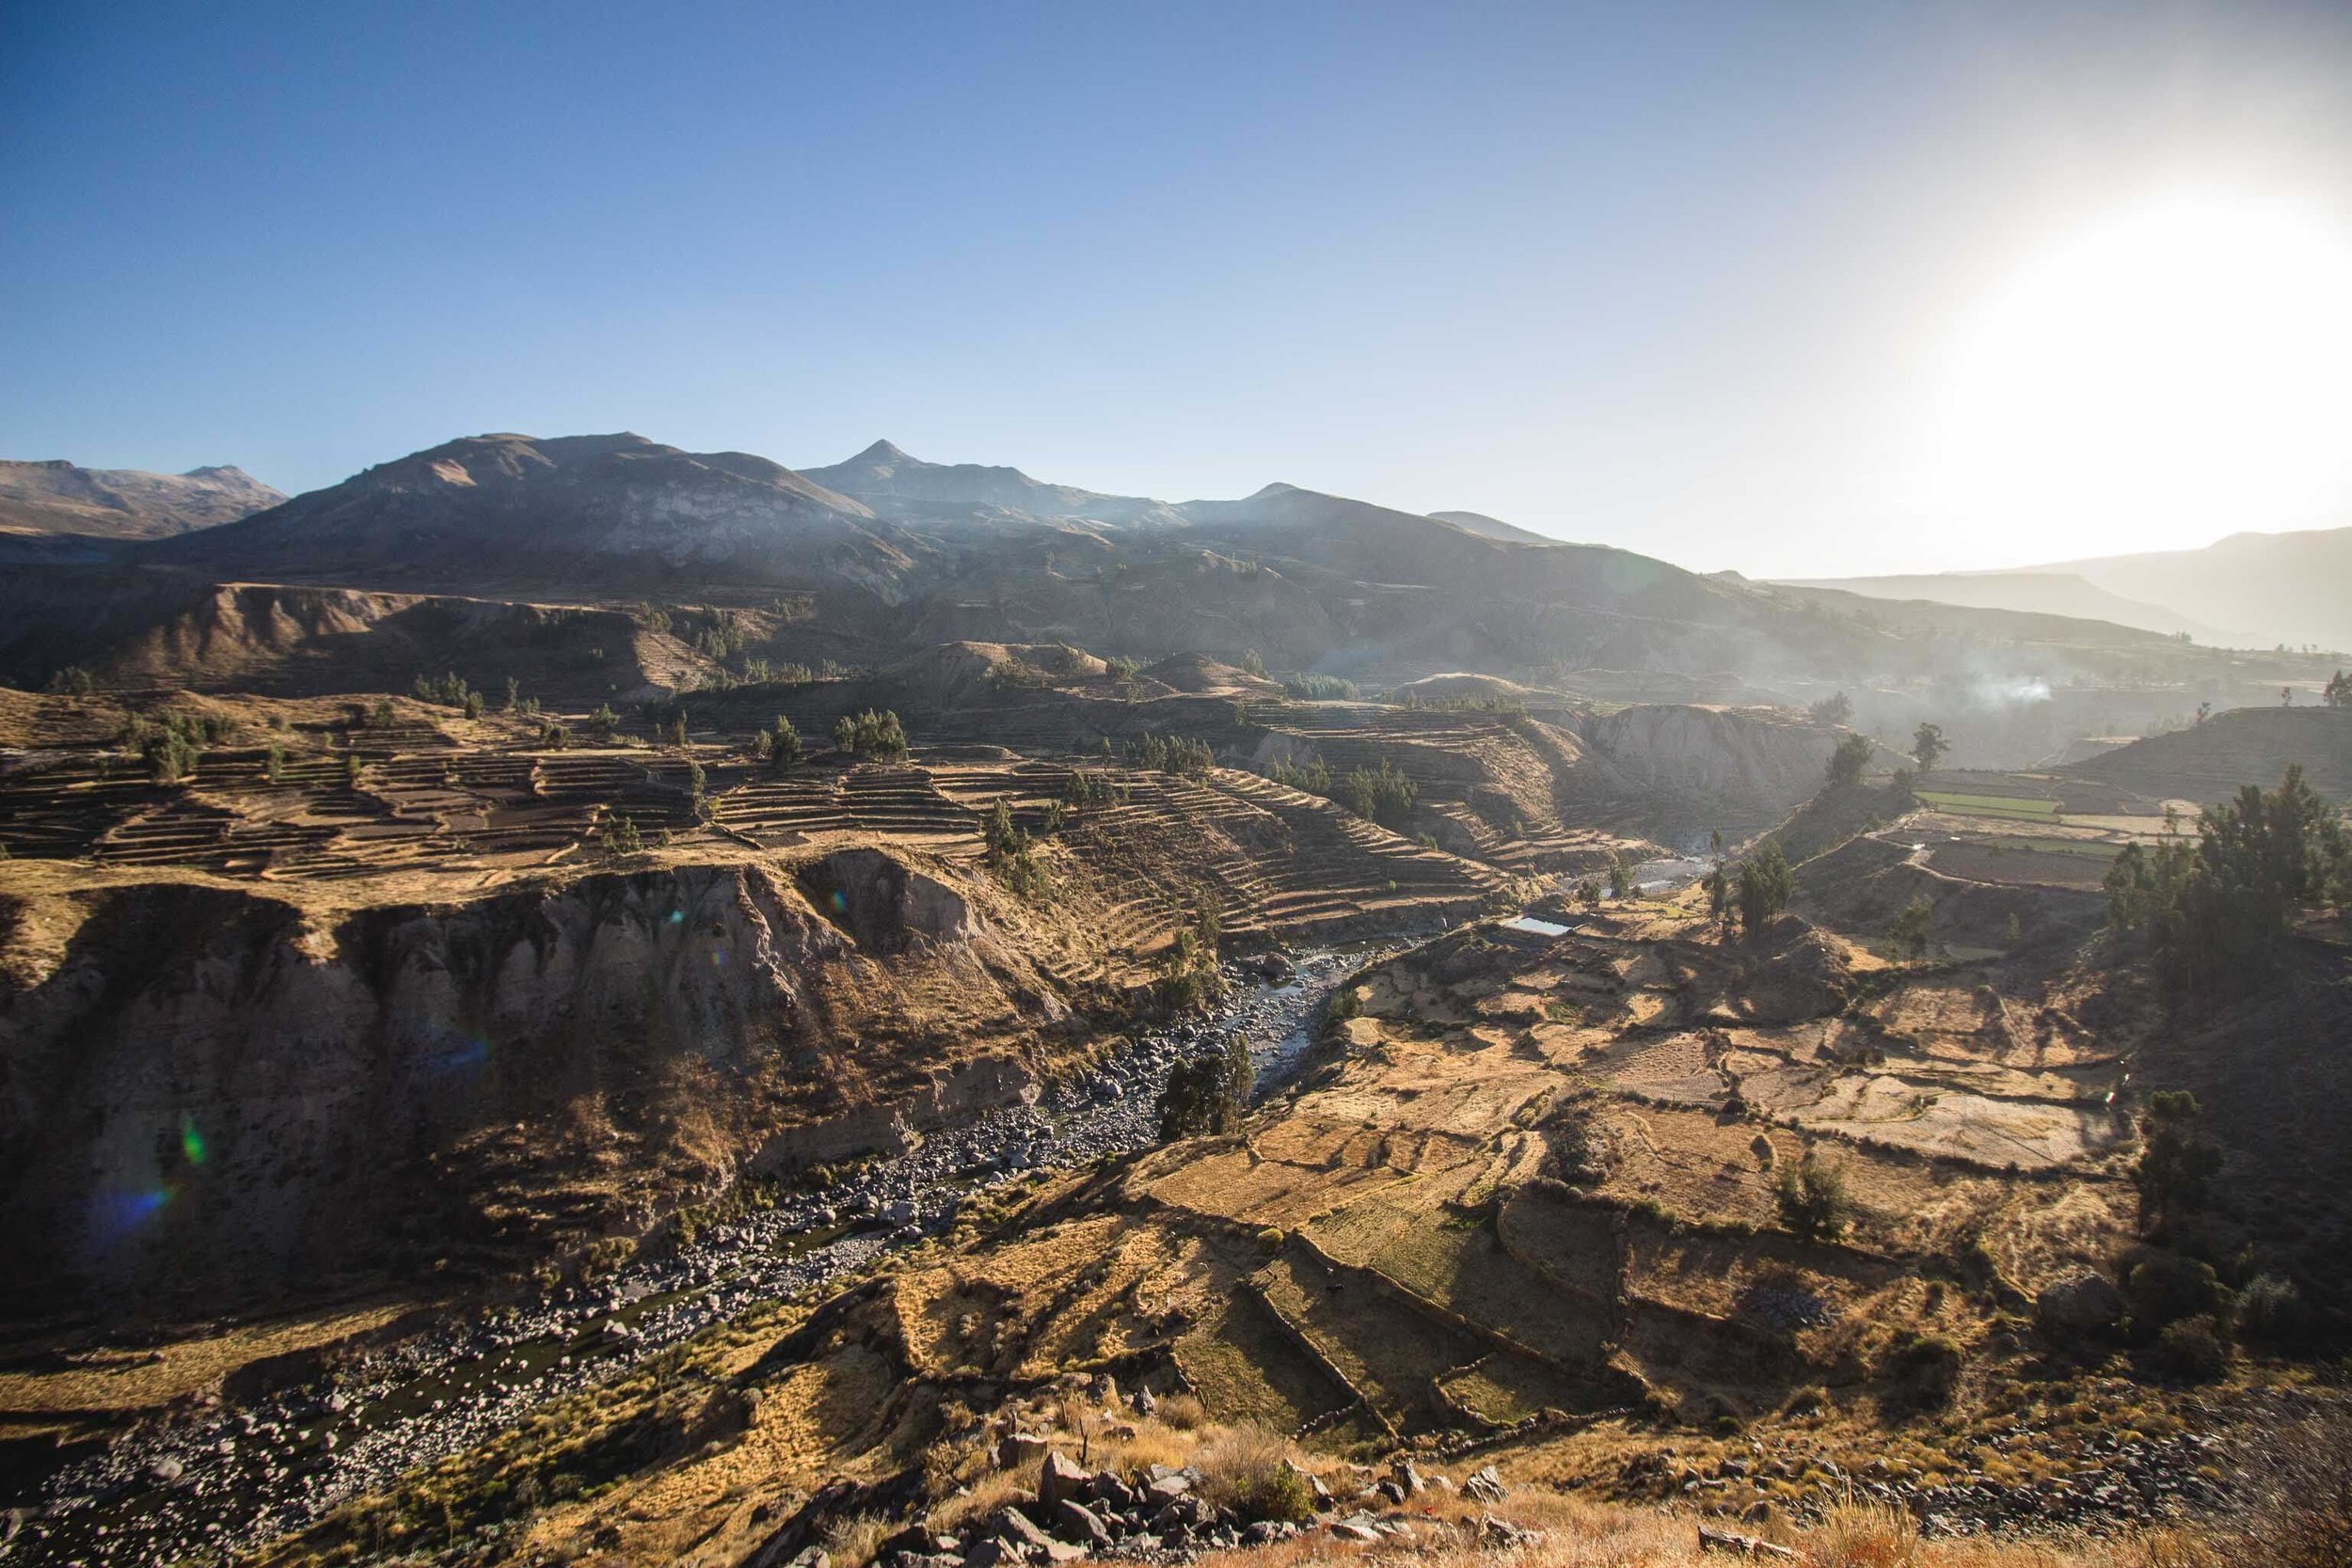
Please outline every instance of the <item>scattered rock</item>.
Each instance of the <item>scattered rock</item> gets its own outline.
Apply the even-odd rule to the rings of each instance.
[[[1093,1479],[1079,1465],[1057,1449],[1050,1449],[1041,1462],[1037,1491],[1040,1506],[1048,1515],[1063,1500],[1074,1501],[1088,1495]]]
[[[1474,1500],[1488,1504],[1499,1504],[1504,1499],[1505,1492],[1496,1466],[1490,1464],[1474,1472],[1464,1481],[1462,1489],[1464,1494]]]

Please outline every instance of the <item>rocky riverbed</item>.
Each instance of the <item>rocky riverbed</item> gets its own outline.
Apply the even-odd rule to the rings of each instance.
[[[970,1196],[1037,1170],[1072,1166],[1149,1147],[1156,1138],[1155,1102],[1170,1067],[1241,1031],[1250,1040],[1262,1097],[1289,1080],[1305,1055],[1323,999],[1347,975],[1399,944],[1325,951],[1229,971],[1227,998],[1209,1017],[1136,1037],[1084,1075],[1045,1087],[1032,1103],[986,1114],[928,1139],[908,1153],[861,1165],[821,1192],[796,1192],[661,1255],[634,1260],[591,1286],[450,1322],[396,1346],[343,1365],[329,1378],[236,1406],[213,1398],[130,1431],[103,1452],[52,1477],[39,1508],[11,1516],[0,1560],[13,1565],[135,1565],[230,1557],[304,1528],[344,1501],[384,1486],[412,1468],[467,1449],[554,1398],[615,1377],[650,1354],[756,1305],[815,1290],[894,1249],[945,1230]]]

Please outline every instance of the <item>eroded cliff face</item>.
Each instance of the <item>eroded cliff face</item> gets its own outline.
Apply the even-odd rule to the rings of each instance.
[[[0,1247],[18,1260],[0,1294],[8,1317],[41,1315],[79,1303],[186,1310],[378,1275],[508,1268],[603,1234],[633,1234],[676,1196],[710,1190],[752,1162],[843,1153],[904,1137],[905,1126],[1021,1094],[1039,1030],[1058,1021],[1045,990],[943,879],[860,863],[833,919],[813,908],[788,870],[761,862],[589,875],[457,904],[373,908],[327,920],[270,897],[178,882],[12,902],[0,915]],[[866,890],[920,888],[921,930],[861,901]],[[847,931],[889,938],[864,953]]]
[[[1839,732],[1828,726],[1794,722],[1768,715],[1708,707],[1662,705],[1629,707],[1583,721],[1581,736],[1596,779],[1623,794],[1672,803],[1687,810],[1724,812],[1725,824],[1764,825],[1819,791]]]

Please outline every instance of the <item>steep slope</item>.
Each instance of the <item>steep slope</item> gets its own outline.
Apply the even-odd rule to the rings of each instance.
[[[1428,514],[1431,517],[1446,522],[1481,536],[1512,542],[1537,545],[1551,545],[1563,542],[1485,515],[1467,511],[1440,511]]]
[[[2321,708],[2246,708],[2219,713],[2192,728],[2138,740],[2059,769],[2069,775],[2118,784],[2153,798],[2214,802],[2231,797],[2244,784],[2276,785],[2289,765],[2301,766],[2308,784],[2333,800],[2352,799],[2352,714]]]
[[[143,471],[85,468],[62,460],[29,462],[0,460],[0,534],[61,533],[87,539],[128,540],[159,538],[230,523],[284,501],[286,496],[231,466],[202,467],[179,475]]]
[[[2244,639],[2191,618],[2163,605],[2134,600],[2097,586],[2079,574],[2060,571],[2023,571],[2012,573],[1954,573],[1824,579],[1785,579],[1784,586],[1837,590],[1872,598],[1930,601],[1946,605],[2091,620],[2167,635],[2186,635],[2206,643],[2224,643]]]
[[[2283,533],[2236,533],[2202,549],[2119,556],[2059,563],[2046,570],[2075,572],[2098,587],[2127,597],[2156,603],[2210,625],[2244,629],[2255,645],[2316,643],[2327,648],[2352,649],[2352,528]]]
[[[768,460],[742,453],[692,453],[626,434],[542,439],[515,434],[469,437],[405,457],[218,531],[148,546],[145,558],[227,573],[408,582],[477,579],[484,571],[532,572],[573,582],[697,573],[753,574],[774,582],[851,583],[888,594],[914,561],[863,504],[831,492]]]
[[[1184,519],[1165,503],[1142,498],[1114,496],[1035,480],[1012,467],[932,463],[914,458],[887,440],[881,440],[841,464],[802,470],[803,478],[866,503],[882,516],[942,521],[971,511],[993,509],[1041,518],[1074,517],[1115,524],[1179,525]]]

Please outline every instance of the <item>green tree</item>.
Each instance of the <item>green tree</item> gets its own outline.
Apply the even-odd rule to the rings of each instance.
[[[2338,669],[2325,687],[2323,694],[2325,703],[2328,707],[2338,709],[2352,708],[2352,673]]]
[[[1833,787],[1851,787],[1859,784],[1873,750],[1870,740],[1859,735],[1848,734],[1839,740],[1830,756],[1826,771],[1826,783]]]
[[[1950,748],[1939,725],[1922,721],[1915,730],[1911,752],[1921,773],[1931,772],[1940,759],[1948,753]]]
[[[2202,813],[2197,845],[2169,836],[2152,850],[2135,844],[2121,852],[2106,878],[2111,924],[2122,931],[2146,930],[2159,978],[2178,993],[2198,996],[2239,991],[2269,969],[2291,915],[2298,909],[2342,899],[2352,890],[2352,845],[2332,810],[2304,781],[2299,767],[2291,766],[2275,792],[2246,785],[2235,799]]]
[[[599,744],[609,743],[616,732],[618,724],[618,715],[606,704],[600,704],[588,718],[587,728],[592,738]]]
[[[1255,1077],[1245,1037],[1229,1034],[1218,1052],[1180,1063],[1172,1070],[1156,1104],[1162,1141],[1230,1132],[1240,1126]]]
[[[1842,727],[1850,723],[1852,716],[1852,703],[1842,690],[1809,705],[1807,711],[1808,717],[1816,722],[1836,727]]]
[[[1888,945],[1898,958],[1915,960],[1924,958],[1928,952],[1933,911],[1932,904],[1924,894],[1912,899],[1898,915],[1888,930]]]
[[[1772,917],[1786,908],[1793,887],[1792,873],[1778,844],[1768,839],[1761,847],[1740,866],[1737,877],[1737,898],[1741,927],[1752,940]]]
[[[1412,781],[1383,758],[1376,768],[1356,768],[1344,778],[1337,799],[1359,816],[1396,829],[1407,819],[1418,792]]]
[[[1631,896],[1634,891],[1634,865],[1629,857],[1622,850],[1613,850],[1608,865],[1609,895],[1613,899],[1624,899]]]
[[[771,770],[780,775],[798,766],[803,759],[803,741],[787,716],[777,715],[768,757]]]
[[[2180,1219],[2205,1207],[2212,1180],[2223,1164],[2220,1149],[2202,1133],[2201,1109],[2193,1095],[2184,1091],[2162,1091],[2153,1095],[2139,1122],[2144,1147],[2134,1169],[2142,1232],[2152,1235],[2166,1235]]]
[[[616,859],[642,852],[644,847],[642,833],[629,816],[621,813],[607,817],[598,832],[598,843],[608,857]]]
[[[1797,1165],[1781,1167],[1775,1181],[1775,1202],[1785,1227],[1808,1240],[1832,1240],[1843,1233],[1851,1219],[1851,1204],[1842,1173],[1822,1161],[1816,1149],[1807,1148]]]

